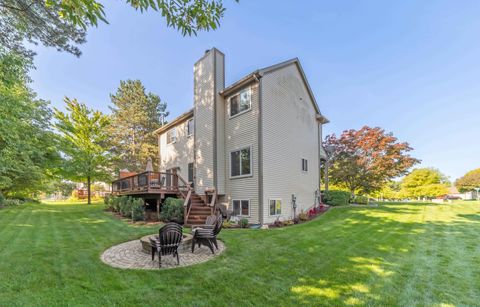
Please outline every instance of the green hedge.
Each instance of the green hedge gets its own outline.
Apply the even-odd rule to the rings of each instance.
[[[173,198],[169,197],[170,198],[167,198],[162,206],[160,215],[160,219],[166,222],[172,222],[183,223],[184,217],[184,200],[182,199]]]
[[[110,196],[105,198],[105,204],[106,208],[119,213],[124,217],[133,219],[135,221],[145,220],[145,204],[143,199],[139,198],[135,198],[128,196],[119,196],[121,197],[114,196]]]
[[[144,200],[140,198],[137,198],[132,200],[132,217],[133,221],[143,221],[145,218],[145,207]]]
[[[327,204],[332,206],[347,205],[348,205],[351,197],[351,194],[348,192],[337,190],[331,190],[327,191],[324,191],[323,197],[323,201]]]
[[[368,204],[368,199],[369,201],[368,197],[364,196],[355,196],[353,200],[352,199],[352,203],[359,204]]]

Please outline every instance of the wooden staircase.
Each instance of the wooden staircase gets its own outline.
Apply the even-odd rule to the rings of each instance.
[[[190,198],[191,203],[190,204],[190,211],[187,217],[186,221],[185,226],[197,225],[205,223],[207,217],[212,214],[212,207],[208,206],[199,195],[192,191]]]

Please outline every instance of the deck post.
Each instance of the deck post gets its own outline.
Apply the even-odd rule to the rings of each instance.
[[[160,199],[158,198],[156,198],[157,213],[157,217],[159,220],[160,216]]]

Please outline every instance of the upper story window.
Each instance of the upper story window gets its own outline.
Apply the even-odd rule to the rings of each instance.
[[[230,117],[232,117],[238,115],[247,111],[251,109],[251,92],[250,88],[248,88],[241,91],[237,94],[231,97],[230,97],[229,101],[230,105]]]
[[[307,172],[308,170],[308,163],[307,159],[302,159],[302,170],[303,172]]]
[[[187,136],[189,136],[193,135],[194,131],[194,121],[195,120],[191,119],[189,121],[188,119],[187,126]]]
[[[177,138],[176,133],[176,129],[175,127],[171,129],[167,132],[167,144],[170,144],[176,142]]]
[[[247,176],[251,175],[252,164],[251,153],[251,147],[247,147],[242,149],[231,152],[230,162],[231,166],[231,177]]]

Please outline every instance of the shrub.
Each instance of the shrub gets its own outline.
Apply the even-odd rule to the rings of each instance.
[[[104,199],[105,208],[108,210],[114,211],[114,200],[116,197],[112,195],[106,195]]]
[[[241,218],[238,222],[239,227],[242,228],[246,228],[248,226],[248,222],[249,223],[247,218]]]
[[[299,221],[305,221],[309,220],[308,214],[302,211],[302,212],[299,213],[297,217]]]
[[[121,197],[119,206],[120,208],[120,214],[125,217],[130,218],[132,217],[132,198],[128,196],[125,196]]]
[[[352,203],[361,204],[368,204],[368,197],[364,196],[355,196],[352,202]]]
[[[324,194],[323,201],[327,204],[332,206],[347,205],[348,205],[351,195],[349,192],[336,190],[328,190],[330,191],[325,191]]]
[[[120,208],[120,197],[119,197],[114,196],[110,198],[110,203],[109,205],[113,211],[118,212],[119,212]]]
[[[3,205],[6,206],[17,206],[22,204],[22,201],[19,199],[4,199],[3,201]]]
[[[145,211],[144,200],[140,198],[138,198],[132,200],[132,220],[135,221],[143,221],[145,218]]]
[[[292,220],[286,220],[282,222],[282,226],[289,226],[294,224],[295,222]]]
[[[224,220],[222,224],[222,227],[225,228],[232,228],[234,224],[230,221]]]
[[[108,207],[110,205],[110,201],[113,196],[105,195],[104,200],[104,204]]]
[[[4,198],[3,194],[0,193],[0,206],[3,205],[4,205],[5,200],[5,196]]]
[[[168,197],[165,201],[161,209],[160,217],[162,221],[171,222],[183,223],[184,215],[184,210],[183,203],[184,205],[184,200],[175,198]]]
[[[272,225],[275,227],[282,227],[283,225],[283,223],[281,222],[279,217],[278,216]]]

